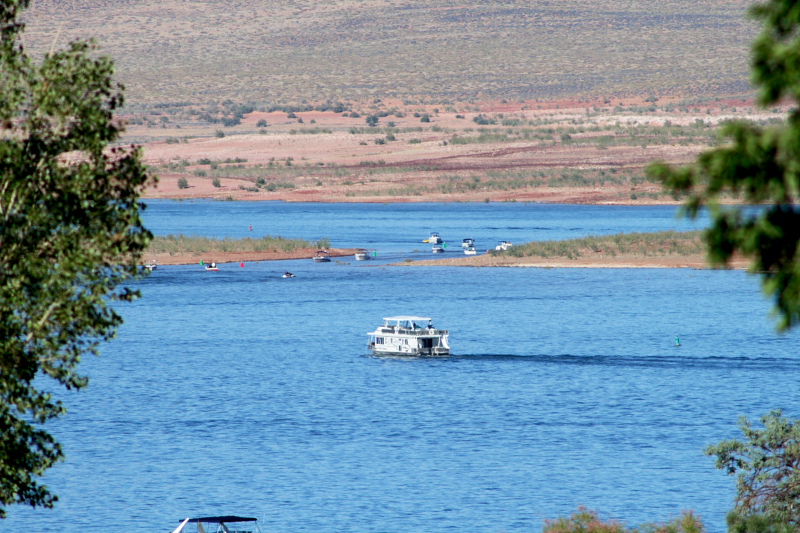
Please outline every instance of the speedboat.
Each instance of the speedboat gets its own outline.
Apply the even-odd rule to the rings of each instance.
[[[326,250],[318,250],[313,258],[314,263],[315,262],[329,262],[331,261],[329,252]]]
[[[448,343],[449,331],[434,328],[431,317],[407,316],[396,316],[392,317],[385,317],[383,325],[378,327],[375,331],[368,333],[369,338],[368,349],[377,354],[419,356],[446,356],[450,354],[450,348]]]
[[[513,244],[509,241],[500,241],[496,247],[495,246],[495,250],[500,251],[504,251],[509,249],[512,245]]]
[[[443,240],[437,232],[431,232],[429,238],[422,242],[426,242],[430,244],[440,244],[444,242]]]
[[[358,261],[369,260],[376,255],[376,251],[374,250],[358,249],[355,254],[355,259]]]
[[[180,525],[171,533],[188,533],[189,529],[184,529],[187,524],[196,524],[196,531],[201,532],[226,532],[247,533],[261,533],[257,520],[257,518],[234,516],[227,516],[208,517],[198,518],[188,518],[182,521]]]
[[[432,253],[436,254],[437,253],[444,253],[444,249],[442,245],[436,244],[434,244],[432,248]]]
[[[462,248],[467,249],[471,247],[474,247],[474,239],[470,238],[464,238],[462,242]]]
[[[205,268],[206,271],[218,271],[219,269],[215,262],[213,262],[209,265],[206,265]]]
[[[151,272],[157,269],[158,265],[156,260],[154,260],[144,265],[145,269]]]
[[[464,249],[464,254],[467,255],[476,255],[477,253],[476,249],[474,246],[470,246],[470,247]]]

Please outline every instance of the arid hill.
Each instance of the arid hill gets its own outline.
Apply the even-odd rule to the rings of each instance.
[[[636,0],[505,1],[333,0],[322,2],[314,0],[88,0],[82,1],[36,0],[27,13],[26,47],[41,54],[74,38],[96,37],[103,52],[113,56],[130,105],[221,100],[263,103],[394,98],[423,102],[549,99],[568,96],[669,95],[698,96],[747,93],[748,89],[748,46],[758,27],[744,16],[751,0]]]

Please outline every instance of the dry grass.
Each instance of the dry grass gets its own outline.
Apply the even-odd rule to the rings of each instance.
[[[348,0],[315,1],[311,0],[199,0],[148,2],[129,0],[71,2],[36,0],[27,14],[26,47],[40,54],[73,38],[95,36],[105,52],[114,58],[130,104],[219,101],[228,98],[242,102],[356,101],[394,98],[413,104],[498,100],[525,100],[582,95],[604,95],[612,99],[623,95],[672,94],[695,95],[748,93],[748,46],[758,28],[744,17],[750,0],[640,0],[572,0],[565,2],[438,1]]]
[[[291,252],[302,249],[313,248],[324,249],[330,247],[328,239],[312,242],[300,239],[286,239],[282,237],[273,237],[233,239],[229,238],[219,239],[200,237],[190,237],[182,235],[170,235],[165,237],[159,236],[155,237],[150,244],[146,253],[157,255],[161,254],[174,255],[200,254],[211,253],[225,253],[274,252]]]
[[[576,259],[580,257],[593,256],[612,257],[623,256],[660,257],[675,256],[679,257],[702,256],[705,252],[705,244],[702,239],[702,231],[679,232],[670,230],[661,232],[620,234],[605,236],[592,236],[578,239],[555,241],[541,241],[512,246],[506,251],[493,251],[492,255],[499,257],[527,257]]]

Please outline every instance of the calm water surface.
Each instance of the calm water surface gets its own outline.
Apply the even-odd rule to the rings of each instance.
[[[724,515],[731,506],[734,482],[701,453],[706,445],[738,435],[737,416],[755,417],[780,406],[789,416],[800,417],[798,335],[776,336],[755,277],[740,272],[672,270],[404,268],[344,261],[321,264],[303,261],[225,265],[214,275],[194,266],[162,267],[140,284],[144,298],[121,309],[125,320],[118,339],[103,347],[103,357],[83,361],[92,386],[78,394],[63,394],[71,412],[52,428],[65,447],[68,460],[50,471],[45,482],[62,498],[53,511],[14,507],[0,531],[168,532],[185,516],[236,514],[259,517],[263,532],[540,532],[544,519],[570,514],[581,504],[631,524],[668,519],[686,508],[700,513],[712,532],[724,532]],[[388,256],[407,254],[432,230],[455,242],[468,235],[485,242],[687,227],[667,208],[594,208],[513,204],[325,205],[160,202],[147,211],[154,232],[242,236],[252,233],[331,239],[334,246],[371,246]],[[452,357],[436,359],[375,358],[366,354],[367,331],[391,314],[422,314],[451,331]],[[287,268],[298,277],[279,278]]]

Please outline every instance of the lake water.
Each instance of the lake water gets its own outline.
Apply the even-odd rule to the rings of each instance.
[[[68,460],[49,471],[45,481],[61,499],[52,511],[12,506],[0,532],[169,532],[185,517],[230,514],[259,517],[262,532],[540,532],[544,519],[570,514],[582,505],[629,524],[666,520],[689,508],[700,514],[712,533],[725,531],[724,516],[731,507],[735,483],[702,454],[706,445],[738,436],[737,416],[757,417],[776,407],[793,417],[800,415],[798,334],[776,335],[756,278],[741,272],[655,269],[500,269],[389,267],[384,262],[401,256],[430,255],[421,241],[432,230],[451,240],[450,255],[464,237],[475,237],[480,245],[620,232],[688,228],[669,207],[590,207],[526,204],[450,204],[366,205],[211,202],[152,202],[146,219],[156,234],[179,233],[224,236],[329,237],[334,246],[378,248],[379,262],[338,261],[318,265],[309,260],[222,265],[218,273],[207,273],[197,265],[162,267],[139,285],[144,298],[120,309],[126,321],[117,338],[81,365],[92,381],[85,392],[59,394],[69,406],[68,416],[50,427],[64,446]],[[436,326],[449,329],[453,356],[445,358],[384,358],[367,355],[367,332],[394,313],[432,316]],[[279,278],[284,269],[296,273],[295,279]]]

